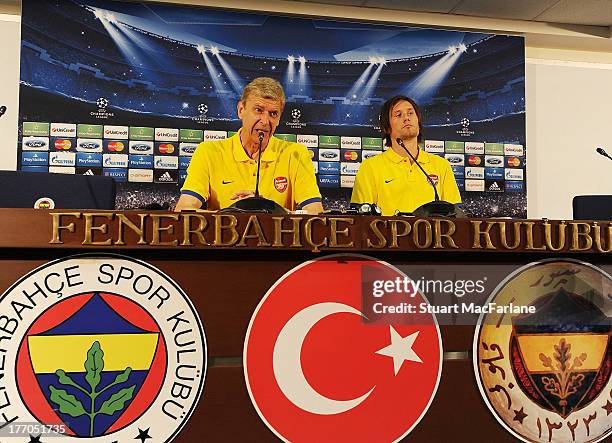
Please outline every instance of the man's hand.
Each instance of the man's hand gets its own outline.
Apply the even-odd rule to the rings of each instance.
[[[231,200],[240,200],[246,198],[253,197],[255,196],[255,192],[250,190],[242,190],[237,192],[230,197]]]
[[[174,210],[177,212],[184,210],[189,210],[198,209],[202,207],[202,202],[197,198],[193,196],[186,194],[181,194],[181,195]]]

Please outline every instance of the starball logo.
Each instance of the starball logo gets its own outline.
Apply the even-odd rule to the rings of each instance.
[[[103,97],[101,97],[96,100],[96,104],[98,108],[96,111],[91,111],[89,116],[99,119],[106,119],[114,117],[114,113],[107,110],[110,103],[108,99]]]
[[[300,129],[305,127],[306,125],[305,123],[301,122],[302,114],[301,110],[298,108],[293,108],[290,112],[291,120],[285,123],[287,124],[285,125],[293,129]]]
[[[470,120],[467,118],[462,118],[460,122],[461,126],[461,129],[457,130],[456,133],[461,136],[466,137],[473,136],[476,132],[470,129]]]

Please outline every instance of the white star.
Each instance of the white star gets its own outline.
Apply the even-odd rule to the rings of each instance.
[[[402,338],[398,332],[390,325],[391,344],[375,352],[378,354],[393,358],[394,370],[395,375],[397,375],[404,361],[412,361],[422,363],[420,358],[412,348],[419,333],[419,331]]]

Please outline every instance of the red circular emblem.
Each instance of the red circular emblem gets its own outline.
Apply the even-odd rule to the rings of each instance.
[[[276,177],[274,180],[274,185],[277,191],[281,193],[285,191],[286,190],[288,185],[288,181],[286,177]]]
[[[392,281],[406,276],[388,264],[367,257],[343,254],[307,262],[286,274],[266,294],[253,314],[246,336],[243,359],[246,383],[252,401],[260,417],[275,434],[285,442],[396,442],[406,436],[423,417],[432,401],[438,386],[442,363],[442,349],[439,328],[432,314],[375,315],[372,306],[381,299],[371,299],[368,282],[379,280]],[[404,300],[411,304],[428,303],[421,293],[416,293],[415,297]]]

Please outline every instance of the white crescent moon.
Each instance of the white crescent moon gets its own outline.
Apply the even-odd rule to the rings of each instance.
[[[350,313],[362,316],[361,312],[350,306],[339,303],[327,302],[310,306],[295,314],[284,326],[278,336],[273,353],[273,369],[278,385],[286,397],[299,408],[315,414],[330,415],[345,412],[355,407],[365,400],[373,392],[374,386],[366,394],[351,400],[334,400],[320,394],[309,384],[304,375],[301,364],[301,351],[304,339],[312,327],[320,320],[330,315],[338,313]]]

